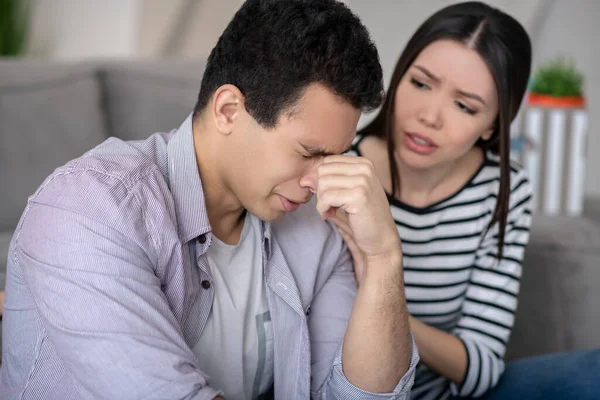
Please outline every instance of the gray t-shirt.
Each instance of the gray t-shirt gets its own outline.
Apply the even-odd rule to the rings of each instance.
[[[274,367],[273,352],[273,330],[266,296],[263,269],[261,222],[258,218],[247,213],[239,244],[231,246],[213,236],[211,245],[207,253],[213,279],[215,297],[210,314],[201,336],[193,350],[203,371],[209,375],[209,385],[224,392],[224,397],[229,400],[244,400],[257,399],[262,394],[268,392],[273,384]]]

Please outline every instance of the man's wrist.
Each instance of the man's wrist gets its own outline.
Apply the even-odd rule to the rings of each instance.
[[[393,294],[397,294],[404,298],[404,286],[402,262],[402,255],[399,251],[375,257],[367,258],[366,264],[360,284],[360,288],[364,291],[370,292],[377,297],[382,296],[390,298],[397,297]]]
[[[366,270],[368,272],[373,272],[373,274],[392,275],[399,273],[402,273],[402,254],[400,250],[395,250],[374,256],[365,256]]]

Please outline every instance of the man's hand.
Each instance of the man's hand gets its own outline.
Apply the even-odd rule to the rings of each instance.
[[[353,257],[362,253],[361,259],[365,266],[372,265],[378,265],[382,260],[397,259],[401,258],[401,247],[399,235],[390,211],[389,204],[382,186],[375,174],[372,162],[362,157],[338,155],[326,157],[318,170],[317,209],[323,218],[332,220],[340,229],[347,240],[348,246],[354,245]],[[347,223],[339,214],[335,216],[338,209],[342,209],[347,216]]]
[[[348,215],[342,210],[338,210],[335,216],[329,218],[338,228],[339,233],[348,247],[353,259],[355,277],[358,283],[360,284],[366,265],[366,257],[363,251],[358,246],[354,238],[354,235],[348,221]]]
[[[360,284],[344,338],[342,352],[343,356],[343,373],[350,382],[363,390],[380,393],[391,392],[411,365],[412,352],[409,326],[404,295],[401,242],[383,187],[375,175],[373,164],[365,158],[348,156],[329,156],[318,169],[317,209],[323,218],[329,219],[337,225],[353,256],[356,276]]]

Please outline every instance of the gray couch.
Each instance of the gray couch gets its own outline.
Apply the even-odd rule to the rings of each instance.
[[[27,199],[53,169],[74,158],[111,136],[127,139],[141,139],[156,131],[167,131],[177,127],[192,110],[203,70],[203,63],[196,61],[135,62],[131,61],[64,64],[30,61],[0,61],[0,288],[4,287],[7,247]],[[509,359],[564,350],[600,347],[600,274],[600,202],[590,200],[586,205],[586,216],[582,218],[549,217],[535,216],[530,245],[526,252],[520,302],[515,325],[508,352]]]

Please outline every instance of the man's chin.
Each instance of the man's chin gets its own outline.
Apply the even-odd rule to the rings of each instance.
[[[283,218],[287,213],[282,209],[278,209],[270,207],[266,209],[262,209],[254,211],[248,209],[248,213],[249,212],[254,215],[261,220],[265,222],[273,222]]]
[[[290,213],[283,210],[274,210],[269,213],[269,214],[264,216],[264,218],[259,218],[262,220],[266,222],[273,222],[279,220],[280,220]]]
[[[280,196],[278,196],[275,204],[268,202],[265,205],[266,207],[254,210],[248,209],[248,211],[257,217],[261,220],[267,222],[273,222],[279,220],[283,218],[288,214],[294,213],[298,209],[304,204],[301,204],[297,207],[287,207],[291,209],[286,211],[286,205],[281,202]]]

